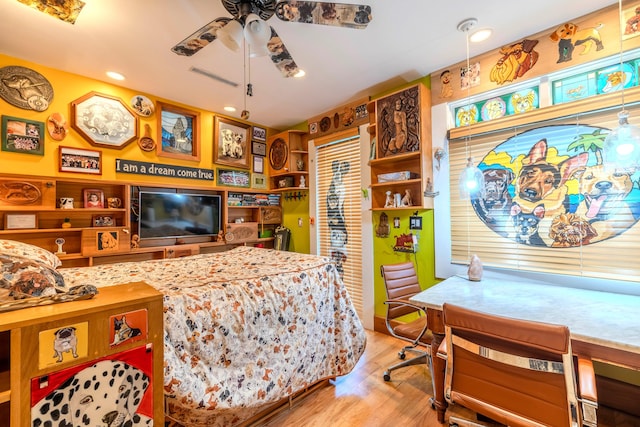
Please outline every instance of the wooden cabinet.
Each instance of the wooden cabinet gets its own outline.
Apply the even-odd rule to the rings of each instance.
[[[41,179],[30,177],[0,177],[0,222],[3,226],[0,232],[0,238],[23,241],[58,253],[59,247],[56,241],[62,242],[63,253],[58,254],[61,259],[71,264],[87,258],[85,243],[89,237],[86,231],[109,230],[118,235],[119,247],[115,252],[127,251],[130,245],[130,234],[128,185],[121,183],[66,179]],[[100,206],[89,208],[84,207],[85,193],[99,193]],[[21,225],[21,218],[27,218],[35,214],[36,220],[34,224]],[[64,200],[68,200],[67,208],[63,208]],[[115,207],[109,208],[109,200]],[[70,225],[66,228],[65,221]],[[107,227],[94,227],[98,225]]]
[[[63,267],[74,267],[182,256],[188,253],[209,252],[227,249],[231,246],[241,244],[272,245],[273,237],[260,237],[257,231],[272,230],[282,221],[282,213],[279,204],[279,194],[271,195],[269,191],[259,192],[245,189],[205,188],[168,188],[160,186],[137,186],[121,182],[116,182],[60,178],[41,178],[32,176],[0,175],[0,239],[16,240],[35,245],[56,253],[63,263]],[[138,233],[139,191],[157,191],[194,193],[221,196],[221,224],[223,237],[227,231],[228,225],[236,222],[255,223],[256,232],[243,239],[231,241],[219,240],[217,236],[191,236],[183,238],[169,238],[161,237],[146,240],[139,248],[131,248],[131,238]],[[231,193],[249,197],[262,196],[263,199],[278,196],[277,206],[242,205],[234,206],[229,202]],[[103,207],[84,208],[84,195],[88,190],[99,193],[104,201]],[[293,153],[289,159],[303,159],[305,171],[298,171],[293,176],[307,175],[306,153]],[[101,239],[106,233],[117,241],[107,249],[101,247]],[[74,199],[69,208],[63,208],[63,200]],[[70,226],[62,228],[67,219]],[[61,242],[63,252],[59,252]]]
[[[67,302],[0,313],[0,426],[22,427],[31,425],[31,398],[46,386],[53,386],[54,377],[64,370],[73,371],[99,360],[122,360],[123,355],[137,352],[147,354],[151,359],[151,368],[144,373],[151,378],[150,394],[154,425],[164,426],[163,405],[163,317],[162,294],[145,283],[140,282],[101,288],[96,296],[89,300]],[[137,313],[140,324],[145,323],[139,337],[118,343],[113,334],[113,318],[121,319],[124,313],[129,318],[129,313]],[[71,351],[64,351],[61,358],[53,357],[57,341],[51,341],[49,335],[57,338],[57,330],[77,326],[76,358]],[[95,420],[91,425],[98,425],[101,421]]]
[[[432,183],[430,96],[428,89],[422,85],[415,85],[371,102],[367,106],[370,119],[368,130],[375,143],[375,159],[370,160],[371,176],[371,190],[372,210],[414,209],[433,209],[433,197],[424,197],[424,192]]]
[[[290,130],[271,136],[268,140],[268,160],[270,176],[270,187],[272,191],[288,191],[294,189],[308,188],[308,170],[309,166],[307,145],[304,137],[305,131]]]
[[[256,240],[264,245],[267,243],[272,246],[274,231],[276,226],[282,224],[282,209],[279,203],[279,195],[256,194],[250,193],[233,193],[229,192],[227,203],[227,223],[225,227],[225,240],[229,243],[242,243]],[[265,203],[274,203],[274,197],[278,198],[278,205],[270,205]]]

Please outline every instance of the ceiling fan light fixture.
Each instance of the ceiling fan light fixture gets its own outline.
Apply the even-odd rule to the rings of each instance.
[[[262,19],[256,14],[250,14],[245,18],[244,36],[247,41],[252,47],[253,50],[258,52],[262,46],[266,47],[267,42],[271,39],[271,29],[267,22]]]
[[[230,20],[225,26],[218,30],[217,35],[218,39],[229,49],[237,53],[243,41],[243,28],[241,23],[235,20]]]
[[[302,69],[298,69],[298,70],[294,76],[292,77],[299,78],[304,77],[306,74],[306,72]]]

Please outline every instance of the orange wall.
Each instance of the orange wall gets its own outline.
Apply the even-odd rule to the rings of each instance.
[[[54,96],[47,110],[40,112],[22,109],[0,100],[0,114],[15,117],[39,121],[46,124],[47,118],[54,112],[61,112],[70,124],[71,118],[71,102],[90,92],[96,92],[120,98],[127,106],[134,95],[142,94],[154,101],[160,101],[200,113],[200,161],[193,161],[163,157],[158,157],[155,152],[143,152],[135,141],[120,149],[93,146],[71,128],[63,141],[58,142],[49,137],[45,131],[45,156],[0,151],[0,172],[8,174],[24,174],[57,177],[69,177],[85,179],[98,179],[173,185],[179,186],[212,188],[214,184],[209,181],[115,173],[115,158],[161,164],[179,165],[192,168],[215,169],[213,158],[214,113],[156,97],[152,95],[35,64],[4,55],[0,55],[0,67],[9,66],[22,66],[35,70],[48,79],[54,89]],[[59,145],[77,148],[100,150],[103,157],[101,178],[87,174],[63,173],[58,171],[59,158],[58,149]],[[157,113],[148,118],[139,117],[139,136],[143,135],[145,123],[151,125],[151,137],[159,142],[157,127]],[[269,135],[277,131],[268,129]]]

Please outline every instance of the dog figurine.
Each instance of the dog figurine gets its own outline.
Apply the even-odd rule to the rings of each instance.
[[[127,340],[141,335],[141,330],[138,328],[133,328],[127,323],[126,316],[123,315],[120,319],[114,317],[114,337],[113,341],[110,345],[114,346],[119,344]]]
[[[76,327],[64,327],[54,332],[54,353],[53,357],[57,358],[56,363],[59,363],[63,361],[63,353],[70,352],[74,358],[78,358],[77,349],[77,344]]]
[[[558,43],[559,55],[557,63],[567,62],[572,60],[572,55],[575,47],[583,45],[585,49],[579,54],[583,55],[587,54],[595,47],[596,52],[604,48],[599,31],[603,24],[599,24],[595,27],[587,28],[580,30],[578,26],[570,21],[558,27],[549,37],[551,41]]]

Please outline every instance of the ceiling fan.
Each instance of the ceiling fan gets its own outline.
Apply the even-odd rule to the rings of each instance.
[[[274,14],[282,21],[325,25],[361,29],[365,28],[372,18],[370,6],[364,5],[308,1],[244,0],[221,0],[224,7],[233,17],[219,17],[205,25],[174,46],[171,50],[178,55],[191,56],[218,38],[231,50],[237,50],[242,43],[243,36],[249,44],[251,51],[255,56],[267,54],[285,78],[293,76],[300,70],[274,28],[266,23]]]

